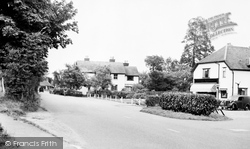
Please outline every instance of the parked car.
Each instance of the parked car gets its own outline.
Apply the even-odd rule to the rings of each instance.
[[[226,103],[226,108],[229,109],[235,110],[239,109],[250,110],[250,96],[242,95],[234,95],[236,96],[231,96],[230,101],[229,99]]]

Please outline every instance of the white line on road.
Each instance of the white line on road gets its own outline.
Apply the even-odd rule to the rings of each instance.
[[[228,130],[239,132],[246,132],[250,130],[242,129],[230,129]]]
[[[130,119],[132,117],[124,116],[124,118],[126,118]]]
[[[181,132],[176,130],[170,129],[167,130],[177,133],[179,133]]]

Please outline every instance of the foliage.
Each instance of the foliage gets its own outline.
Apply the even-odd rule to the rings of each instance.
[[[62,88],[55,88],[52,92],[53,94],[64,95],[64,89]]]
[[[192,18],[188,23],[188,29],[185,37],[183,42],[186,44],[180,60],[180,61],[182,64],[186,64],[193,68],[194,67],[196,62],[204,58],[209,55],[214,51],[214,47],[211,44],[211,42],[208,35],[208,31],[206,27],[205,21],[203,18],[199,17],[195,18]]]
[[[142,84],[134,84],[132,87],[132,91],[135,92],[136,92],[145,88]]]
[[[92,86],[95,87],[96,90],[100,89],[104,90],[108,88],[108,87],[112,85],[111,78],[111,72],[109,68],[110,67],[104,66],[100,66],[96,68],[95,71],[96,75],[95,76],[91,78]]]
[[[172,75],[165,72],[153,71],[154,72],[150,72],[149,75],[150,78],[148,82],[147,87],[149,90],[162,91],[172,90],[172,87],[175,86],[175,76]]]
[[[134,99],[145,99],[147,95],[144,91],[143,93],[135,93],[133,96]]]
[[[63,82],[65,86],[66,87],[72,89],[78,90],[79,89],[83,86],[85,81],[85,77],[80,70],[76,65],[66,65],[66,69],[64,71],[63,69],[62,78]]]
[[[157,103],[158,105],[160,100],[159,96],[155,95],[148,95],[146,98],[145,104],[148,106],[156,106]]]
[[[152,56],[147,56],[145,60],[146,66],[147,66],[149,67],[151,71],[163,71],[165,63],[164,58],[161,56],[154,55]]]
[[[79,97],[83,97],[83,96],[82,92],[72,89],[68,89],[67,91],[66,89],[65,96],[72,96]]]
[[[207,116],[214,112],[218,106],[217,101],[214,96],[210,95],[202,94],[194,94],[186,93],[170,92],[166,92],[160,96],[160,100],[159,105],[165,110],[171,110],[177,112],[181,112],[190,113],[196,115],[205,115]]]
[[[1,51],[0,59],[0,69],[3,69],[6,86],[6,96],[23,101],[27,104],[34,101],[33,105],[38,102],[38,98],[36,98],[36,92],[42,77],[48,69],[46,59],[49,48],[57,48],[60,46],[64,48],[73,41],[66,35],[66,31],[73,31],[78,32],[77,26],[77,22],[67,22],[75,16],[76,11],[73,7],[73,2],[67,3],[64,0],[60,2],[56,1],[52,2],[47,0],[35,0],[31,1],[23,0],[1,0],[0,5],[0,53]]]
[[[143,72],[139,74],[139,76],[140,84],[144,86],[145,87],[149,86],[148,85],[149,80],[150,78],[147,72]]]
[[[72,89],[59,88],[55,88],[52,92],[54,94],[68,96],[82,97],[83,96],[82,92]]]

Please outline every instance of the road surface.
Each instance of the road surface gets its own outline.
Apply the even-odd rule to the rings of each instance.
[[[56,95],[45,93],[41,93],[42,105],[58,119],[70,127],[82,137],[86,143],[88,149],[214,149],[250,149],[250,111],[226,111],[224,113],[235,120],[230,121],[219,121],[221,122],[207,121],[183,120],[167,118],[140,112],[142,107],[110,101],[92,98],[74,97]]]

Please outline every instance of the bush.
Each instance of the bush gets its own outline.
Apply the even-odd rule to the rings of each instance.
[[[40,96],[37,94],[35,94],[33,98],[25,98],[22,100],[23,104],[23,106],[21,106],[21,108],[23,111],[27,111],[34,112],[38,110],[40,106],[41,100]]]
[[[196,115],[205,115],[207,116],[214,112],[217,107],[218,107],[218,103],[214,96],[210,95],[202,94],[196,94],[172,92],[169,92],[162,94],[160,97],[159,105],[163,108],[162,109],[175,111],[176,112],[181,112],[190,113]]]
[[[147,94],[144,92],[142,93],[135,93],[133,97],[133,98],[138,99],[146,99]]]
[[[83,96],[82,92],[71,89],[68,89],[65,93],[66,96],[72,96],[79,97],[83,97]]]
[[[63,95],[64,95],[64,89],[60,88],[55,88],[52,93],[54,94]]]
[[[153,95],[148,95],[146,98],[145,104],[149,107],[150,106],[154,106],[158,104],[159,104],[160,99],[159,96]]]

